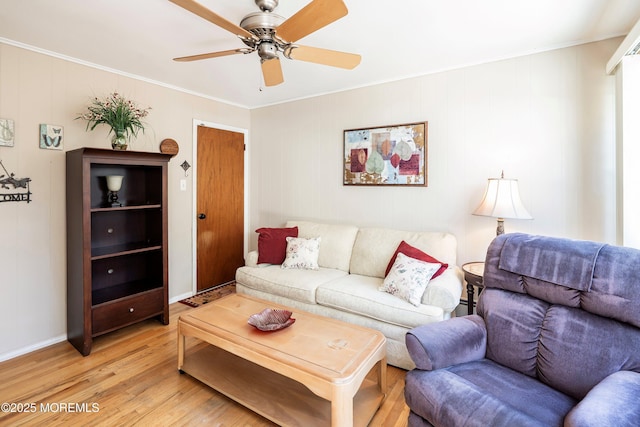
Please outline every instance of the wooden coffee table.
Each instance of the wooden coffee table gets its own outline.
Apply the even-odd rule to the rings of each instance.
[[[366,426],[382,403],[386,392],[386,339],[380,332],[290,308],[296,321],[292,326],[278,331],[262,332],[246,323],[249,316],[266,308],[288,308],[283,306],[240,294],[232,294],[181,315],[178,321],[178,369],[190,375],[248,408],[280,425],[289,426]],[[192,337],[205,343],[192,346],[186,352],[185,337]]]

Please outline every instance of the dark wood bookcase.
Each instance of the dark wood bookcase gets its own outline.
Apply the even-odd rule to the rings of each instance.
[[[94,337],[98,336],[155,316],[164,324],[169,323],[168,298],[168,221],[167,170],[171,155],[166,154],[86,148],[66,152],[67,262],[67,333],[69,342],[85,357],[90,354]],[[107,201],[108,193],[106,178],[109,174],[125,176],[118,197],[122,207],[111,207]]]

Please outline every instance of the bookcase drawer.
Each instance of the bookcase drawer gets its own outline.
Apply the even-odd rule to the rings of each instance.
[[[150,317],[163,314],[164,304],[163,289],[160,288],[148,291],[102,304],[93,307],[92,312],[92,335],[96,336],[117,329]]]

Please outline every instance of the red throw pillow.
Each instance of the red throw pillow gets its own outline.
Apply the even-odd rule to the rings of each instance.
[[[385,272],[385,276],[388,274],[394,263],[398,253],[401,252],[406,256],[426,262],[433,263],[440,263],[441,266],[432,277],[431,279],[435,278],[443,273],[448,267],[448,263],[443,263],[434,258],[420,250],[410,245],[403,240],[399,245],[391,259],[387,267]]]
[[[258,263],[281,264],[284,262],[286,254],[286,248],[287,246],[286,237],[298,237],[298,227],[284,228],[260,228],[254,231],[259,232],[258,243]]]

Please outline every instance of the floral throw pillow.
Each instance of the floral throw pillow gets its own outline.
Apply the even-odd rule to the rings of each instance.
[[[319,237],[314,238],[286,237],[287,244],[285,261],[281,264],[281,268],[290,269],[305,269],[316,270],[319,268],[318,263],[319,249],[321,238]]]
[[[398,253],[395,261],[379,290],[389,293],[402,299],[407,301],[415,306],[419,306],[423,295],[431,278],[438,270],[441,267],[441,263],[430,263],[409,257],[400,252]]]
[[[433,275],[432,279],[436,278],[445,271],[448,267],[448,263],[443,263],[422,251],[421,250],[410,245],[406,241],[402,240],[387,266],[385,274],[386,276],[388,274],[396,258],[398,253],[401,252],[407,256],[420,260],[431,263],[439,263],[442,265],[437,272]]]

